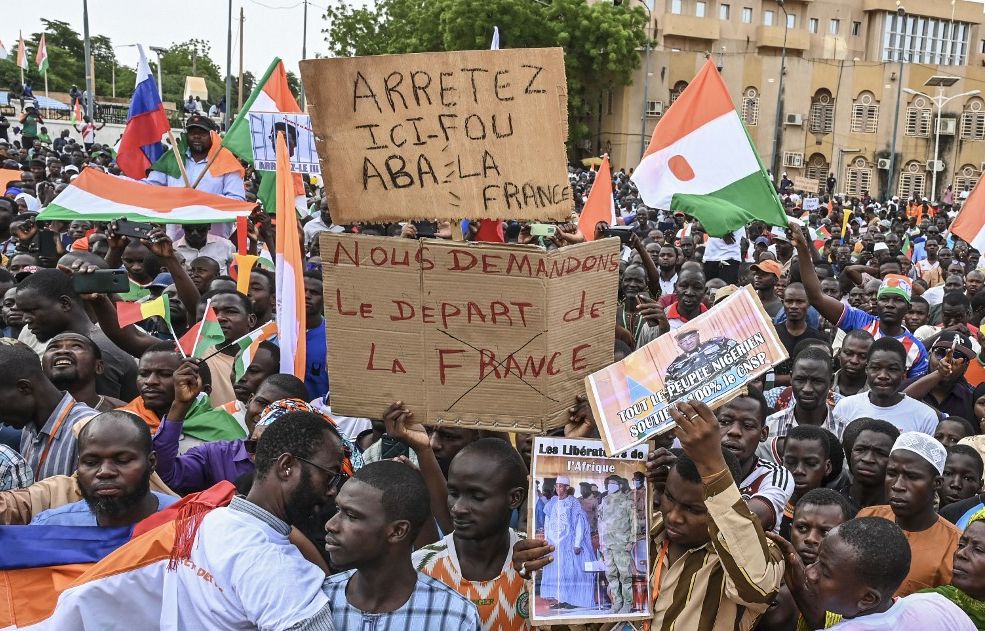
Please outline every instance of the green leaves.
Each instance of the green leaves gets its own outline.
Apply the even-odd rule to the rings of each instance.
[[[588,138],[592,104],[599,104],[604,92],[618,85],[628,85],[641,60],[639,51],[646,42],[647,13],[640,7],[616,6],[608,2],[589,3],[584,0],[537,0],[380,0],[372,7],[357,6],[343,0],[330,6],[324,17],[328,26],[322,30],[330,51],[337,56],[352,56],[481,49],[488,48],[494,26],[499,26],[502,48],[518,48],[559,46],[565,49],[565,62],[568,81],[569,143]]]

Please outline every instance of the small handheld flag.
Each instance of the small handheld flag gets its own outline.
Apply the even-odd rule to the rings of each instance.
[[[118,321],[121,328],[135,323],[151,317],[157,316],[169,321],[170,319],[170,309],[169,298],[165,293],[157,298],[143,303],[137,302],[117,302],[116,304]]]
[[[234,344],[238,346],[239,350],[234,363],[234,379],[237,381],[242,378],[245,374],[257,352],[258,347],[261,343],[274,337],[277,333],[277,326],[275,322],[271,321],[266,323],[257,329],[237,340]]]
[[[211,299],[207,302],[203,319],[190,328],[179,340],[179,346],[186,357],[202,358],[215,346],[220,344],[225,340],[225,336],[219,324],[214,310],[211,306]]]

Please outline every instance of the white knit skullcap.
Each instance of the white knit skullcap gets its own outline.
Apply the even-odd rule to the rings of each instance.
[[[938,474],[942,475],[944,468],[947,454],[946,449],[942,444],[931,436],[922,432],[911,431],[901,433],[891,449],[891,453],[900,450],[906,450],[916,454],[926,460],[937,470]]]
[[[556,484],[562,484],[570,486],[570,481],[568,477],[566,476],[560,476],[556,478]]]

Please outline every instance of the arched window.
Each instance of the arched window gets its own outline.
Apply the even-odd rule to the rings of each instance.
[[[754,87],[748,87],[743,94],[740,117],[747,127],[758,126],[759,112],[759,91]]]
[[[819,184],[818,191],[813,191],[819,193],[826,187],[826,182],[830,167],[826,158],[822,153],[814,153],[808,159],[805,169],[805,177],[817,180]]]
[[[960,120],[960,140],[978,141],[985,140],[985,102],[980,98],[975,97],[969,100],[966,104]]]
[[[864,191],[871,191],[872,175],[872,167],[864,157],[859,156],[852,160],[846,168],[844,183],[845,194],[852,196],[858,196],[862,195]]]
[[[931,112],[930,105],[926,98],[922,96],[915,96],[907,107],[905,117],[905,127],[904,132],[906,136],[917,137],[929,137],[931,128]]]
[[[678,81],[673,87],[670,92],[670,97],[669,101],[671,106],[681,94],[688,85],[687,81]]]
[[[822,88],[817,91],[812,99],[809,117],[809,129],[811,133],[818,135],[824,135],[832,132],[833,128],[834,114],[834,102],[830,91]]]
[[[915,160],[911,160],[904,165],[900,174],[897,195],[902,199],[908,199],[913,196],[921,199],[925,194],[926,176],[924,164]]]
[[[967,164],[959,169],[955,176],[953,184],[953,190],[956,196],[962,192],[968,191],[969,192],[975,187],[982,173],[973,165]]]
[[[860,94],[853,104],[851,124],[851,131],[854,133],[876,133],[878,129],[879,105],[871,92],[864,91]]]

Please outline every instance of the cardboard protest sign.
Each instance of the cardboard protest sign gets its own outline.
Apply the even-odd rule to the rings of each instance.
[[[652,619],[649,573],[650,490],[645,478],[645,463],[649,447],[643,444],[618,457],[608,457],[601,441],[576,439],[536,437],[533,442],[528,509],[528,537],[546,539],[555,549],[552,562],[539,571],[530,583],[529,618],[533,626]],[[584,504],[578,499],[582,485],[595,486],[605,497],[595,503]],[[592,535],[596,531],[598,535],[596,550]]]
[[[794,176],[792,179],[794,189],[798,191],[811,192],[817,193],[819,189],[819,180],[800,176]]]
[[[583,377],[612,362],[619,260],[618,239],[607,239],[550,251],[532,246],[373,237],[325,233],[320,234],[332,409],[339,414],[380,419],[391,402],[402,400],[420,422],[537,433],[564,424],[577,394],[584,394]]]
[[[817,210],[820,206],[819,199],[816,197],[807,197],[803,199],[802,206],[803,210],[808,211],[812,211]]]
[[[567,220],[574,206],[566,169],[567,99],[562,49],[558,48],[452,52],[306,60],[300,63],[319,154],[330,173],[326,180],[332,216],[339,223],[435,219],[448,220],[492,218],[524,220]]]
[[[741,392],[745,385],[789,357],[755,292],[748,286],[738,290],[707,312],[647,344],[623,360],[587,377],[586,387],[595,418],[609,453],[619,453],[671,428],[674,424],[667,410],[668,404],[680,400],[698,399],[713,407],[723,404]]]
[[[309,116],[302,114],[278,112],[248,112],[254,160],[254,168],[258,171],[276,171],[276,133],[284,132],[289,153],[292,172],[304,174],[320,174],[320,166]]]

